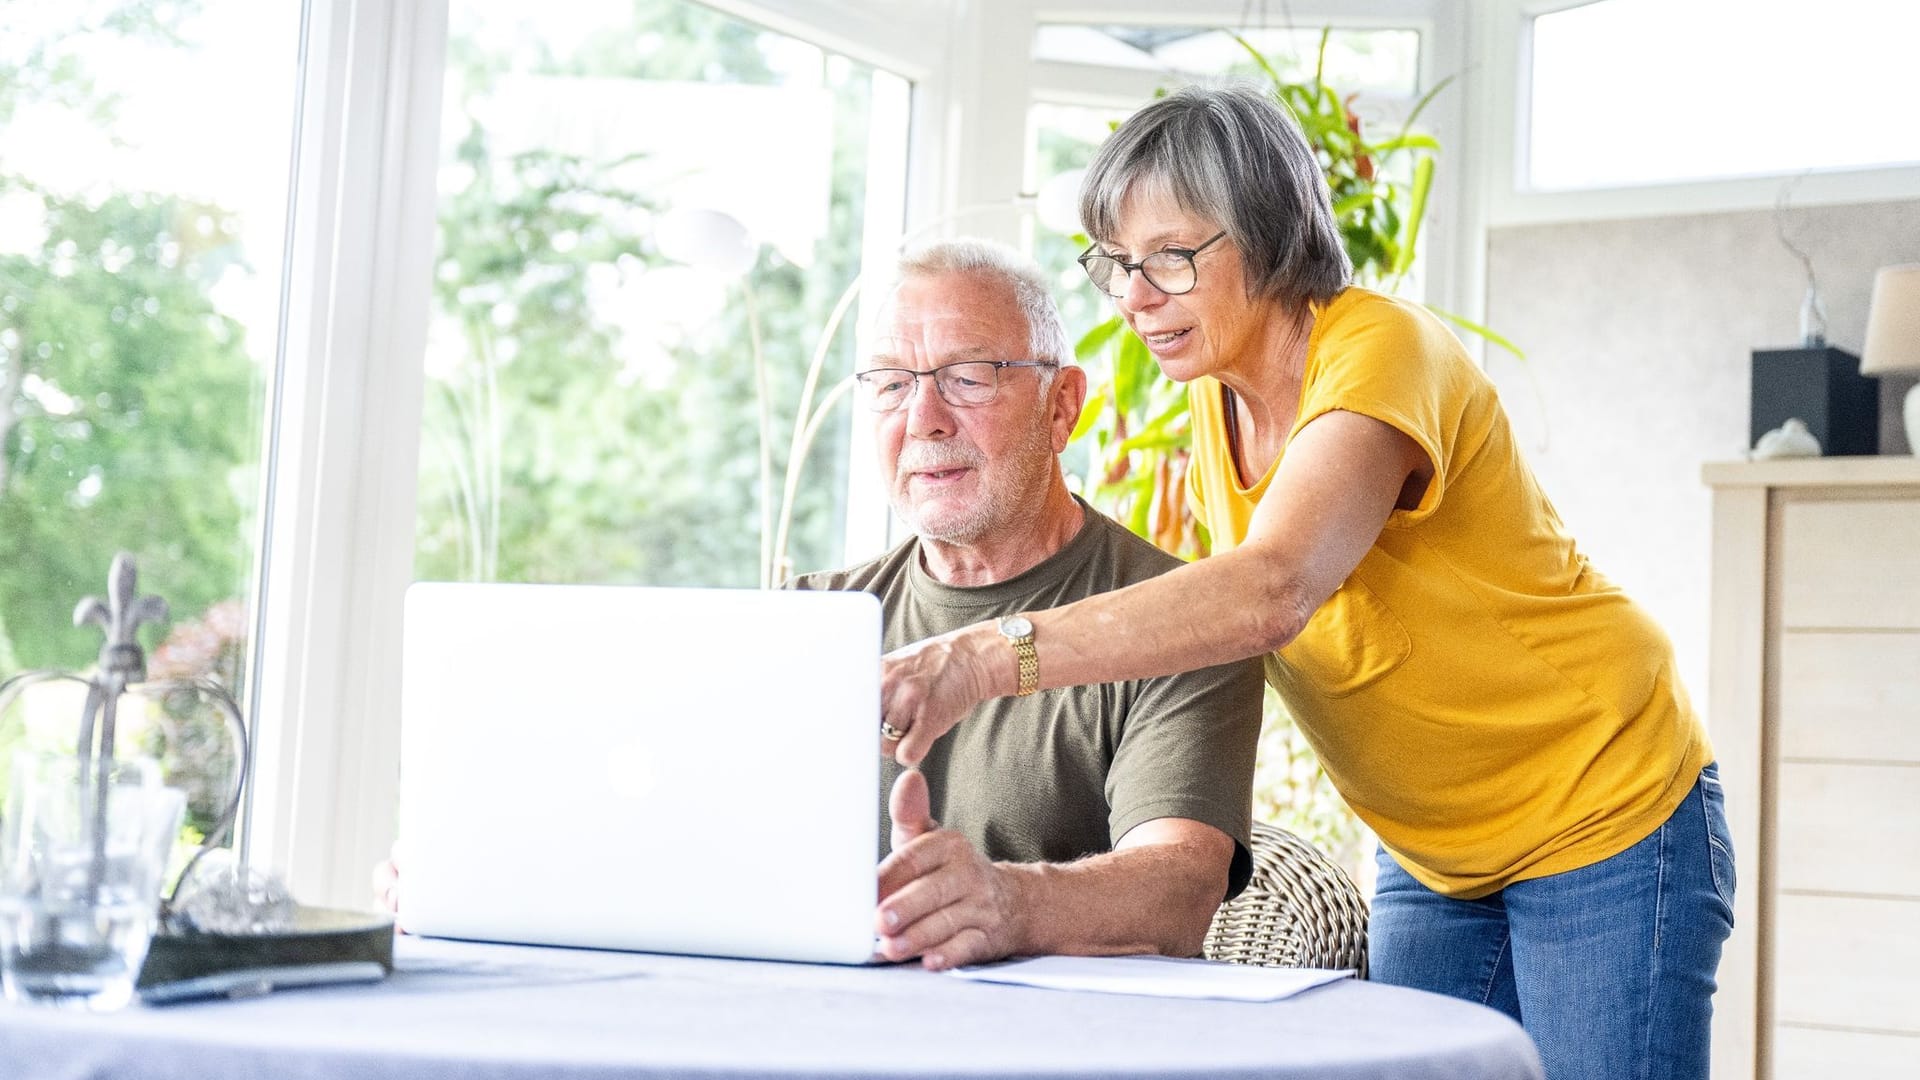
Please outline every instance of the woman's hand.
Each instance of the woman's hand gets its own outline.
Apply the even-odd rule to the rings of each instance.
[[[881,658],[882,752],[891,753],[902,766],[918,766],[939,738],[954,727],[979,702],[1014,691],[1016,671],[1013,655],[992,623],[981,623],[897,649]],[[995,666],[995,656],[1003,662]]]
[[[390,849],[389,858],[373,867],[372,884],[375,907],[395,916],[396,929],[403,933],[407,932],[399,922],[402,846],[397,839]]]

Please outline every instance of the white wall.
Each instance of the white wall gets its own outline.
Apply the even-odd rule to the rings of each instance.
[[[1650,609],[1674,638],[1686,684],[1704,713],[1708,640],[1709,494],[1699,478],[1703,462],[1738,459],[1748,446],[1751,349],[1796,346],[1804,272],[1778,240],[1773,210],[1497,227],[1488,232],[1487,319],[1529,353],[1524,363],[1493,349],[1486,358],[1529,459],[1573,533],[1598,566]],[[1885,264],[1920,261],[1920,199],[1786,211],[1786,226],[1813,258],[1829,318],[1829,342],[1857,353],[1862,341],[1873,272]],[[1887,380],[1882,392],[1882,453],[1905,451],[1897,417],[1898,396],[1911,381]]]

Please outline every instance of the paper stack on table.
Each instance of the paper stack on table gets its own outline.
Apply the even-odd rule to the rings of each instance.
[[[1352,970],[1277,968],[1155,956],[1101,957],[1048,956],[951,970],[948,974],[961,979],[1075,991],[1202,999],[1219,999],[1258,1002],[1279,1000],[1352,975]]]

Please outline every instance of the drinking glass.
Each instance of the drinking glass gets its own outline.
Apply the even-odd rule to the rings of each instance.
[[[159,785],[160,767],[150,758],[116,758],[105,765],[68,755],[22,753],[15,757],[0,830],[0,986],[7,1001],[71,1006],[99,1011],[117,1009],[129,1002],[153,932],[163,875],[186,805],[183,791]]]

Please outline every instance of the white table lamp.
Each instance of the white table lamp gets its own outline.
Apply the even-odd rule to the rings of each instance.
[[[1920,373],[1920,263],[1884,267],[1875,275],[1861,365],[1861,374],[1876,376],[1898,373]],[[1904,423],[1910,451],[1920,456],[1920,383],[1906,393],[1904,404]]]

